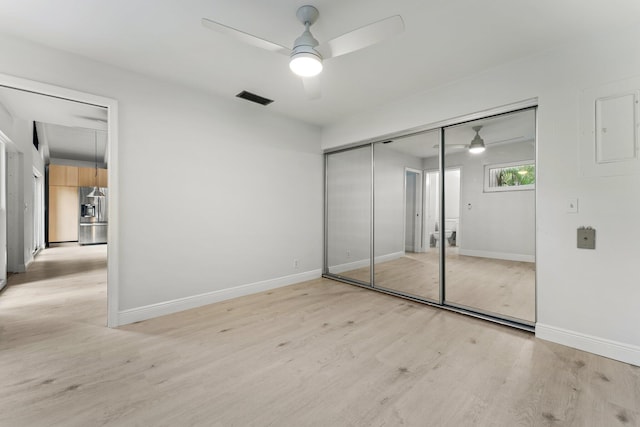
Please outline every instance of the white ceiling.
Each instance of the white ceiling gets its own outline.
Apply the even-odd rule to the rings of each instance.
[[[535,110],[527,110],[473,121],[445,128],[444,140],[445,144],[445,153],[452,153],[467,149],[461,145],[468,146],[475,135],[474,126],[482,126],[479,134],[484,141],[487,149],[497,145],[535,141]],[[384,145],[385,148],[392,149],[418,158],[439,157],[439,129],[405,137],[397,138]]]
[[[111,64],[231,98],[243,89],[276,100],[267,108],[320,126],[328,124],[353,113],[449,82],[508,61],[527,56],[593,33],[631,25],[640,20],[640,2],[636,0],[541,0],[531,1],[497,0],[356,0],[342,1],[320,0],[138,0],[118,1],[40,0],[0,0],[0,31]],[[367,49],[326,61],[321,80],[323,97],[317,101],[305,98],[301,82],[289,71],[286,57],[246,45],[202,27],[199,19],[206,17],[289,47],[303,29],[295,16],[296,9],[309,1],[320,10],[320,19],[311,29],[320,42],[367,24],[398,13],[404,18],[406,29],[404,34]]]
[[[95,163],[100,167],[105,167],[107,163],[107,155],[106,151],[107,141],[107,132],[99,130],[84,128],[62,126],[53,124],[43,124],[43,131],[49,148],[50,158],[56,160],[66,160]]]
[[[107,110],[103,107],[91,105],[0,86],[0,102],[9,112],[13,117],[25,120],[32,120],[42,124],[38,126],[38,135],[40,143],[46,147],[47,158],[94,162],[96,158],[96,137],[97,141],[98,164],[106,164],[107,124]]]

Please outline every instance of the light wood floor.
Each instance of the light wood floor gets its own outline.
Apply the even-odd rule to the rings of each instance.
[[[446,270],[446,301],[496,314],[535,322],[535,263],[529,263],[458,255],[457,250],[448,248],[445,262]],[[375,264],[375,282],[376,286],[435,301],[439,301],[439,256],[435,251],[427,253],[407,253],[402,257],[389,261]],[[344,272],[339,275],[370,283],[370,267]]]
[[[12,426],[359,426],[640,426],[640,368],[536,339],[531,334],[332,281],[320,279],[114,329],[106,329],[104,247],[57,248],[43,252],[29,274],[13,276],[10,285],[0,296],[0,426]]]

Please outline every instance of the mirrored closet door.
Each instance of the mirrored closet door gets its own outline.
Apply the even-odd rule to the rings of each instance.
[[[371,284],[371,239],[372,165],[372,146],[357,148],[326,155],[326,204],[325,208],[326,234],[326,260],[328,273],[364,284]]]
[[[445,253],[446,272],[445,281],[445,304],[518,321],[535,322],[535,109],[523,111],[470,122],[446,128],[444,133],[445,149],[445,218],[443,222],[446,236]]]
[[[536,108],[530,106],[522,109],[406,135],[326,154],[325,233],[325,276],[504,323],[530,330],[536,320],[535,254]]]
[[[431,301],[438,302],[440,298],[439,249],[437,229],[438,213],[438,176],[425,171],[425,164],[437,168],[439,156],[438,146],[440,135],[438,130],[374,144],[374,209],[375,287]]]

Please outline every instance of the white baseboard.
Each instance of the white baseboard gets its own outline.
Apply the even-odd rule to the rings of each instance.
[[[536,337],[542,339],[582,350],[627,363],[640,367],[640,347],[633,345],[601,338],[543,324],[537,323],[535,330]]]
[[[497,259],[513,261],[530,262],[535,262],[535,255],[508,253],[485,251],[466,249],[459,248],[458,255]]]
[[[25,273],[30,265],[34,262],[33,261],[32,259],[25,264],[18,264],[16,265],[12,268],[8,268],[7,271],[13,273]]]
[[[263,281],[210,292],[163,302],[135,308],[121,311],[119,312],[117,321],[119,326],[174,313],[222,301],[252,294],[322,277],[321,276],[321,269],[306,272]]]
[[[337,265],[329,267],[329,272],[333,274],[339,274],[344,272],[370,266],[370,259],[365,259],[356,261]],[[389,261],[400,258],[406,254],[402,251],[378,256],[374,259],[376,264]]]

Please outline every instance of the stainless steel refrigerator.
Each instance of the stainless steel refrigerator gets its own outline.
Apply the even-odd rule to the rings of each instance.
[[[80,207],[78,240],[81,245],[107,243],[108,219],[108,188],[99,188],[105,195],[105,197],[87,197],[92,191],[94,187],[79,187],[79,194]]]

